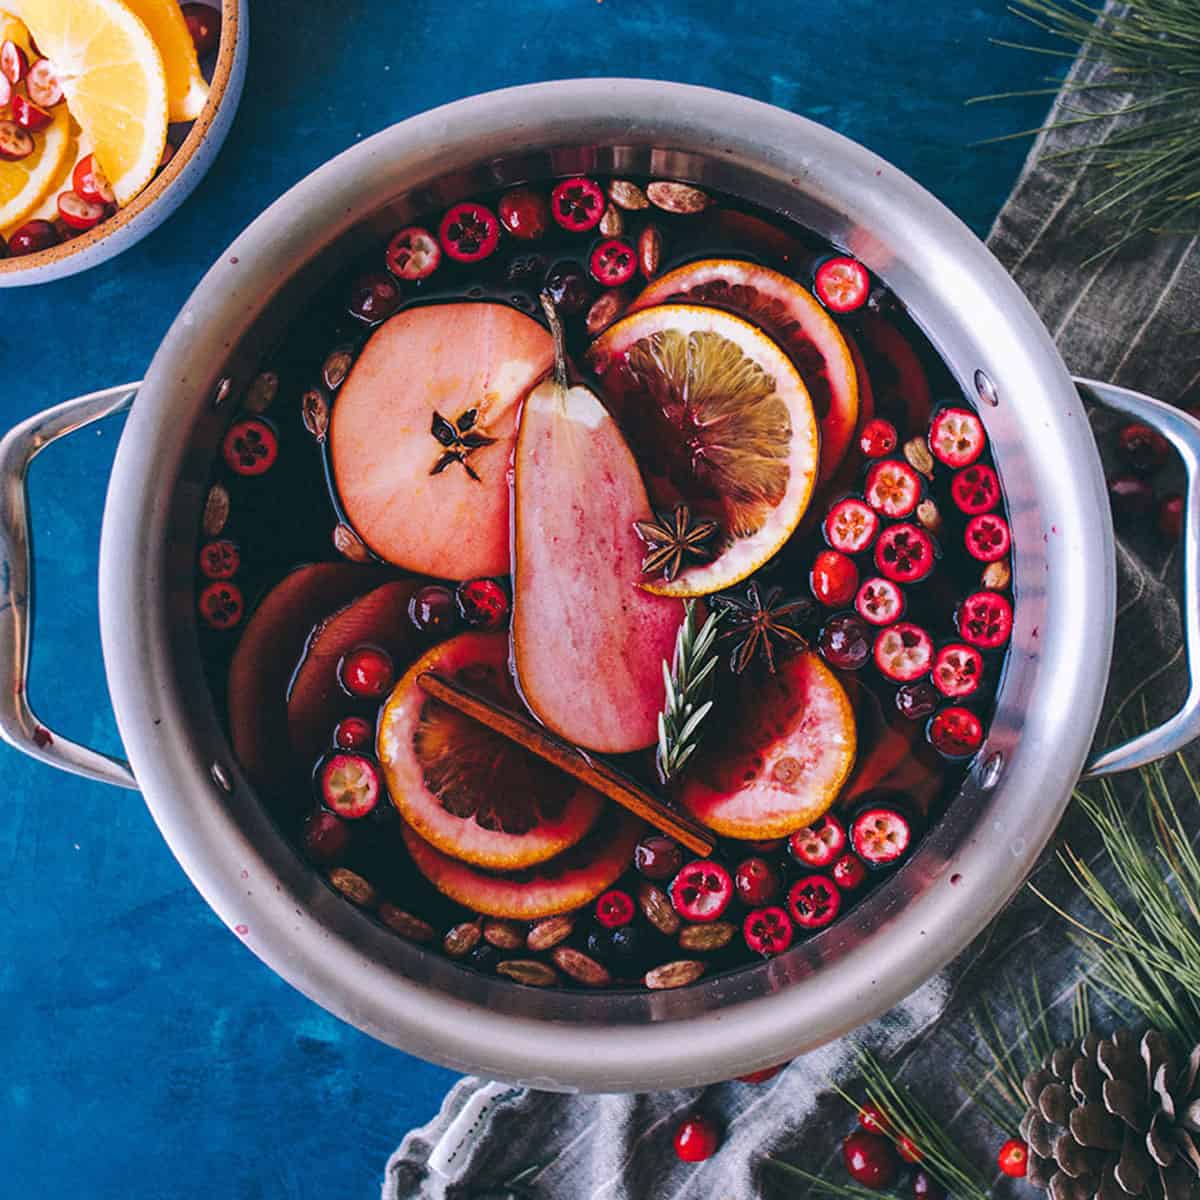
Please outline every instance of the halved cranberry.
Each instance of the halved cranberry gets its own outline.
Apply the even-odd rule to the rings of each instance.
[[[978,717],[966,707],[951,706],[944,709],[933,717],[927,728],[928,740],[940,754],[949,759],[957,759],[970,756],[978,750],[983,741],[983,727]]]
[[[494,579],[483,578],[463,583],[458,586],[456,596],[459,611],[465,622],[474,627],[489,630],[500,628],[507,620],[510,609],[509,593]]]
[[[225,630],[235,627],[240,621],[244,611],[244,602],[242,594],[236,584],[228,581],[215,581],[210,583],[200,592],[197,603],[200,615],[212,629]]]
[[[42,251],[59,243],[61,239],[56,227],[48,221],[40,219],[33,219],[23,224],[10,235],[8,241],[8,251],[13,256],[22,256]],[[0,131],[0,144],[3,140],[3,133]],[[0,129],[6,123],[0,121]],[[0,159],[4,154],[0,152]]]
[[[781,953],[791,945],[794,937],[793,923],[787,912],[777,905],[753,910],[745,918],[743,924],[743,937],[750,951],[766,957]]]
[[[14,85],[20,83],[27,73],[29,66],[28,58],[23,48],[11,40],[5,40],[0,47],[0,74],[9,84]]]
[[[197,54],[200,58],[212,52],[217,48],[220,34],[220,15],[218,10],[209,5],[201,3],[184,3],[181,8]]]
[[[919,626],[910,622],[899,622],[882,630],[877,636],[874,644],[873,655],[876,666],[887,679],[897,683],[905,683],[919,679],[928,673],[932,664],[934,653],[932,640],[927,632]]]
[[[870,288],[870,279],[866,268],[856,260],[847,256],[837,256],[826,260],[819,266],[815,274],[814,289],[819,299],[830,311],[840,314],[848,313],[856,310],[866,303]]]
[[[390,691],[395,681],[395,669],[392,657],[385,651],[373,645],[361,645],[350,650],[341,659],[338,670],[339,680],[347,693],[356,698],[376,700],[380,699]]]
[[[59,218],[72,230],[82,232],[94,227],[105,217],[107,210],[106,205],[89,202],[73,191],[65,191],[58,196],[57,207]]]
[[[445,634],[452,632],[458,622],[459,612],[454,593],[449,588],[442,585],[433,584],[424,586],[414,593],[409,602],[408,610],[409,618],[417,629],[424,633]]]
[[[687,920],[697,922],[713,921],[720,917],[732,899],[734,890],[732,878],[722,865],[712,860],[698,860],[685,865],[674,878],[669,889],[670,899],[677,912]]]
[[[792,834],[788,840],[789,852],[794,859],[803,865],[814,868],[823,868],[835,861],[845,848],[847,839],[845,827],[838,818],[831,813],[827,813],[811,825]]]
[[[553,218],[563,228],[572,232],[586,232],[596,227],[602,218],[606,203],[603,190],[592,180],[582,176],[561,181],[553,190],[550,205]]]
[[[49,60],[44,57],[32,64],[26,78],[26,87],[30,99],[43,109],[49,109],[62,101],[64,93],[60,82]]]
[[[88,154],[79,160],[73,171],[72,180],[74,190],[84,199],[93,203],[105,205],[115,203],[115,195],[109,181],[92,154]]]
[[[941,702],[941,695],[931,683],[922,680],[902,685],[897,691],[895,697],[896,706],[901,715],[910,720],[923,720],[929,717],[937,708]]]
[[[1170,444],[1160,433],[1145,424],[1133,423],[1123,426],[1118,435],[1119,451],[1132,471],[1143,475],[1151,474],[1163,466],[1170,456]]]
[[[976,463],[956,473],[951,484],[951,494],[956,505],[965,515],[972,516],[991,511],[998,505],[1001,499],[1001,491],[998,478],[993,468],[986,464]]]
[[[868,472],[865,489],[866,501],[873,509],[892,519],[900,519],[910,515],[916,508],[921,498],[921,480],[916,471],[906,463],[898,460],[888,459],[875,463]]]
[[[870,624],[880,626],[891,624],[899,620],[903,614],[905,606],[904,594],[897,584],[880,576],[873,576],[862,583],[855,597],[855,608],[859,615]]]
[[[634,919],[635,907],[633,899],[627,892],[617,889],[611,889],[600,896],[595,903],[595,915],[599,924],[606,928],[618,928],[629,924]]]
[[[417,281],[430,277],[440,264],[442,253],[439,243],[429,230],[420,226],[409,226],[396,233],[389,242],[385,254],[386,266],[398,278],[409,281]]]
[[[760,857],[751,857],[741,862],[736,869],[734,877],[735,889],[739,900],[748,907],[755,907],[767,904],[775,895],[779,886],[779,879],[777,873],[766,860]]]
[[[13,118],[20,127],[30,132],[38,132],[48,127],[53,118],[51,114],[24,95],[17,93],[12,96],[11,107]]]
[[[810,574],[810,584],[813,594],[822,605],[835,608],[849,604],[858,588],[859,574],[857,566],[847,555],[835,550],[825,550],[817,554]]]
[[[826,539],[832,548],[845,554],[858,554],[869,548],[879,530],[879,518],[875,511],[862,500],[855,497],[848,497],[839,501],[831,508],[824,521],[823,528]]]
[[[865,622],[854,613],[840,613],[831,617],[821,629],[818,641],[818,650],[828,664],[839,670],[859,670],[870,659],[872,646],[871,631]]]
[[[634,852],[634,867],[641,875],[653,880],[664,880],[672,877],[679,871],[682,861],[682,849],[676,841],[664,835],[648,835],[639,842]]]
[[[954,469],[964,468],[974,462],[982,453],[986,444],[986,437],[982,423],[973,412],[960,408],[948,407],[940,410],[934,417],[929,434],[929,446],[933,456],[945,465]]]
[[[976,559],[983,562],[994,562],[1006,556],[1011,548],[1011,534],[1007,521],[996,513],[986,513],[974,517],[967,523],[964,539],[967,550]]]
[[[620,287],[632,279],[637,269],[637,255],[631,244],[622,238],[611,238],[600,242],[593,249],[589,257],[589,270],[593,278],[604,287]]]
[[[513,236],[522,240],[537,240],[545,235],[549,221],[549,208],[544,195],[529,188],[516,188],[504,194],[498,204],[499,218],[505,229]]]
[[[818,929],[829,925],[839,914],[842,903],[841,893],[831,880],[822,875],[815,874],[799,879],[790,889],[788,895],[788,906],[795,923],[805,929]]]
[[[374,729],[370,722],[360,716],[352,715],[343,718],[335,725],[333,740],[335,747],[346,750],[368,750],[374,741]]]
[[[438,235],[443,249],[448,256],[458,262],[471,263],[482,261],[491,255],[499,245],[500,227],[498,219],[486,206],[473,202],[462,202],[451,207],[443,217],[439,226]]]
[[[1007,642],[1011,634],[1013,622],[1013,609],[1008,599],[998,592],[985,590],[974,593],[963,600],[956,613],[956,621],[959,633],[963,640],[983,650],[997,649]]]
[[[305,824],[302,836],[303,845],[307,857],[312,861],[323,864],[334,862],[342,856],[349,841],[350,833],[349,829],[341,819],[333,813],[325,810],[318,810],[309,817]]]
[[[1154,506],[1154,492],[1149,482],[1140,476],[1131,474],[1118,476],[1109,480],[1108,487],[1111,505],[1115,514],[1127,516],[1145,516]]]
[[[945,696],[954,698],[971,695],[979,688],[983,672],[983,658],[975,647],[960,643],[952,643],[942,647],[936,654],[931,674],[933,684]]]
[[[219,539],[205,544],[201,549],[199,555],[199,566],[202,573],[206,578],[214,580],[226,580],[235,576],[240,566],[240,554],[235,543],[228,539]]]
[[[376,324],[393,315],[399,306],[401,298],[397,284],[391,276],[381,272],[364,274],[355,280],[351,287],[347,307],[350,314],[366,324]]]
[[[20,161],[33,153],[35,146],[34,140],[29,132],[12,120],[0,120],[0,161]]]
[[[1184,502],[1184,497],[1178,493],[1172,493],[1163,497],[1160,503],[1157,518],[1158,531],[1167,542],[1177,542],[1182,535]]]
[[[362,754],[350,752],[335,752],[324,760],[318,769],[318,787],[322,804],[343,819],[356,820],[365,817],[375,809],[381,793],[381,783],[378,769],[374,761]]]
[[[936,554],[933,539],[925,530],[912,523],[899,523],[885,529],[875,545],[874,560],[877,568],[882,575],[894,582],[906,584],[920,582],[934,570]]]
[[[857,855],[867,866],[876,868],[892,866],[906,854],[912,841],[912,829],[909,819],[897,809],[889,806],[873,804],[861,811],[852,822],[850,834],[852,844]]]
[[[259,476],[268,471],[277,459],[279,447],[277,435],[271,425],[259,418],[245,418],[234,423],[227,432],[222,444],[222,454],[230,469],[241,476]]]
[[[853,853],[848,853],[841,856],[834,864],[831,871],[832,879],[842,891],[855,891],[866,881],[866,868],[860,859]]]
[[[873,418],[863,427],[859,441],[860,450],[867,458],[874,459],[884,458],[895,450],[898,444],[898,431],[891,422],[881,418]]]

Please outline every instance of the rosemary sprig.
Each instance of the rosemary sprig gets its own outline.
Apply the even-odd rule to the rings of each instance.
[[[701,726],[713,706],[713,700],[706,698],[718,660],[715,641],[721,614],[714,609],[699,629],[695,600],[686,601],[684,620],[679,628],[672,662],[662,664],[666,695],[663,709],[658,718],[658,743],[655,763],[664,784],[675,778],[697,747],[701,733]]]

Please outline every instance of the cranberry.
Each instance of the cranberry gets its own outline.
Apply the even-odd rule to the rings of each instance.
[[[639,842],[634,852],[634,864],[637,871],[646,878],[654,880],[662,880],[670,878],[677,874],[682,864],[682,850],[678,843],[664,835],[648,835]]]
[[[896,808],[879,804],[872,804],[860,812],[851,824],[850,836],[855,852],[866,865],[875,868],[892,866],[905,856],[912,842],[912,830],[910,820]]]
[[[0,74],[10,86],[20,83],[27,73],[29,65],[28,58],[23,48],[11,40],[5,40],[0,47]]]
[[[687,920],[696,922],[715,921],[723,914],[733,896],[733,882],[727,870],[720,864],[712,860],[697,860],[684,866],[675,877],[669,887],[670,899],[677,912]]]
[[[1163,436],[1149,426],[1138,423],[1132,423],[1123,427],[1118,434],[1118,445],[1121,455],[1130,469],[1140,475],[1152,474],[1164,465],[1170,456],[1170,444]]]
[[[557,310],[561,316],[577,315],[589,307],[594,299],[594,291],[585,273],[576,263],[566,261],[555,264],[547,275],[545,281],[545,289]]]
[[[810,868],[823,868],[829,866],[844,850],[847,839],[845,827],[839,819],[831,813],[827,813],[811,825],[792,834],[788,841],[789,852],[796,861]]]
[[[59,219],[73,232],[81,232],[91,229],[103,220],[108,210],[105,205],[88,201],[73,191],[66,191],[58,195],[57,208]]]
[[[832,923],[839,913],[842,905],[841,893],[829,879],[821,875],[808,875],[794,883],[788,893],[788,906],[795,923],[806,929],[820,929]]]
[[[12,120],[0,120],[0,161],[17,161],[29,157],[34,151],[35,143],[30,133]]]
[[[818,641],[818,648],[823,658],[837,670],[857,670],[864,666],[871,656],[871,633],[866,623],[853,613],[840,613],[831,617],[821,629]]]
[[[766,957],[781,953],[790,947],[794,938],[794,929],[792,921],[787,912],[781,907],[773,906],[753,910],[745,918],[743,924],[743,937],[750,951]]]
[[[227,432],[222,444],[223,456],[230,469],[241,476],[259,476],[269,470],[277,459],[279,449],[277,436],[272,426],[261,418],[247,418],[235,422]]]
[[[993,468],[986,464],[977,463],[956,473],[951,484],[951,494],[956,505],[964,514],[971,516],[990,511],[1000,503],[1001,491],[998,478]]]
[[[938,713],[929,723],[927,730],[928,740],[942,756],[951,759],[968,757],[977,751],[983,740],[983,727],[978,717],[968,709],[960,706],[950,706]]]
[[[823,529],[826,539],[832,548],[845,554],[856,554],[868,550],[879,530],[879,516],[864,501],[854,497],[848,497],[834,504],[825,519]]]
[[[418,281],[431,276],[441,263],[442,253],[439,243],[430,231],[420,226],[409,226],[396,233],[389,242],[385,254],[386,266],[396,277],[408,281]]]
[[[866,268],[856,260],[847,256],[837,256],[825,260],[818,268],[815,275],[814,288],[817,296],[830,311],[839,314],[849,313],[862,307],[866,303],[870,289],[870,279]]]
[[[447,634],[453,631],[458,622],[459,613],[454,593],[447,587],[440,585],[426,585],[416,591],[410,599],[408,608],[409,618],[419,631],[428,633]]]
[[[217,47],[219,41],[220,25],[219,12],[209,5],[200,3],[184,3],[181,8],[197,54],[202,57],[213,52]]]
[[[10,235],[8,241],[9,253],[14,256],[22,256],[42,251],[56,245],[61,239],[59,233],[48,220],[34,219],[23,224]],[[0,132],[0,143],[4,137]],[[4,154],[0,149],[0,159]],[[0,122],[1,127],[5,122]]]
[[[598,243],[589,255],[589,271],[593,278],[604,287],[619,287],[627,283],[636,273],[638,262],[636,252],[631,244],[622,238],[610,238]]]
[[[890,459],[886,459],[874,464],[868,472],[865,488],[866,501],[872,509],[891,519],[900,519],[908,516],[916,509],[921,497],[921,480],[919,475],[908,463]]]
[[[242,594],[236,584],[228,581],[214,581],[206,586],[200,593],[198,599],[198,608],[202,617],[209,626],[218,630],[226,630],[235,627],[240,621],[244,611],[244,602]]]
[[[26,88],[30,99],[44,109],[49,109],[61,102],[64,94],[61,83],[48,59],[42,57],[30,67],[26,80]]]
[[[499,219],[506,230],[513,236],[522,240],[537,240],[545,235],[549,221],[549,209],[546,199],[539,193],[529,188],[517,188],[506,193],[500,200],[498,207]]]
[[[682,1161],[694,1163],[704,1161],[711,1157],[717,1150],[720,1142],[720,1135],[717,1127],[709,1118],[696,1114],[691,1114],[679,1126],[674,1137],[674,1147],[677,1157]]]
[[[913,1200],[948,1200],[946,1191],[927,1170],[922,1168],[913,1173],[912,1182],[912,1192]]]
[[[87,201],[107,205],[115,202],[115,195],[109,181],[91,153],[80,159],[73,171],[72,182],[74,190]]]
[[[391,656],[381,649],[370,645],[363,645],[354,648],[344,655],[339,665],[338,676],[345,691],[355,698],[376,700],[383,698],[391,689],[395,681],[395,668]]]
[[[1154,504],[1154,494],[1151,485],[1142,477],[1135,475],[1121,475],[1110,479],[1108,485],[1111,506],[1114,513],[1124,516],[1142,516],[1150,512]]]
[[[26,96],[18,93],[13,95],[11,103],[13,118],[21,128],[30,132],[38,132],[45,129],[53,119],[50,113],[36,104]]]
[[[995,591],[984,590],[974,593],[963,600],[955,614],[959,633],[963,640],[983,650],[994,650],[1004,645],[1011,635],[1013,620],[1012,605],[1006,597]]]
[[[864,620],[873,625],[882,626],[894,623],[900,619],[905,609],[905,597],[900,587],[892,581],[876,575],[864,581],[855,596],[855,609]]]
[[[898,622],[878,632],[874,643],[873,656],[876,667],[886,678],[895,683],[909,683],[921,678],[929,672],[934,656],[932,639],[924,629],[912,622]]]
[[[1169,542],[1177,542],[1182,535],[1184,506],[1184,497],[1176,492],[1163,497],[1160,503],[1157,518],[1158,529],[1163,538]]]
[[[791,1063],[784,1063],[768,1067],[735,1077],[738,1082],[754,1085],[765,1082],[775,1077]]]
[[[866,869],[862,861],[855,855],[851,853],[846,853],[834,863],[831,873],[833,880],[842,891],[853,892],[863,885],[866,879]]]
[[[810,577],[810,586],[815,597],[825,606],[836,608],[849,604],[858,588],[859,578],[858,568],[848,556],[836,550],[825,550],[816,555]]]
[[[734,877],[735,887],[739,900],[745,905],[752,908],[767,904],[777,893],[779,886],[779,880],[776,872],[766,860],[760,857],[751,857],[740,863],[736,869]]]
[[[896,706],[901,715],[910,720],[923,720],[932,715],[941,702],[941,695],[927,680],[903,684],[896,692],[895,700]]]
[[[206,578],[214,580],[228,580],[236,574],[240,566],[240,554],[235,543],[227,539],[220,539],[205,544],[201,549],[199,555],[199,566],[202,573]]]
[[[634,901],[628,893],[617,889],[612,889],[602,894],[597,900],[595,906],[595,916],[599,924],[606,928],[613,929],[627,925],[632,921],[635,913]]]
[[[352,715],[341,719],[334,729],[333,740],[335,746],[341,749],[359,751],[369,749],[374,741],[374,730],[371,724],[363,717]]]
[[[606,203],[605,194],[595,182],[587,178],[579,177],[561,181],[554,189],[551,196],[551,212],[555,221],[563,228],[572,232],[586,232],[596,227],[602,218]]]
[[[487,630],[497,629],[504,625],[509,615],[510,603],[507,591],[493,579],[483,578],[460,584],[456,592],[456,599],[459,611],[463,619],[468,625]]]
[[[469,263],[479,262],[490,256],[499,245],[500,225],[495,215],[486,206],[473,202],[465,202],[453,206],[447,211],[439,225],[438,234],[443,249],[448,256],[458,262]]]
[[[967,550],[976,559],[983,562],[993,562],[1005,557],[1011,548],[1011,536],[1008,524],[1002,517],[993,512],[972,517],[966,527],[964,539]]]
[[[310,860],[323,864],[333,862],[341,857],[349,841],[350,831],[346,824],[334,813],[324,810],[318,810],[309,817],[305,824],[302,836],[302,841],[305,853]]]
[[[859,440],[860,451],[869,459],[877,459],[885,457],[896,449],[899,440],[897,429],[891,422],[881,418],[873,418],[863,427]]]
[[[901,1159],[910,1164],[916,1164],[923,1161],[923,1153],[914,1141],[906,1136],[900,1136],[896,1142],[896,1148]]]
[[[938,650],[931,673],[932,684],[945,696],[954,698],[971,695],[978,690],[983,672],[983,658],[976,648],[960,643],[951,643]]]
[[[947,466],[956,469],[967,467],[981,455],[986,445],[986,436],[981,422],[975,414],[966,409],[947,407],[939,411],[933,420],[929,435],[929,448],[934,457]]]
[[[367,324],[377,324],[394,314],[399,305],[401,297],[396,282],[388,275],[381,273],[369,273],[358,278],[351,287],[347,307],[352,316]]]
[[[843,1144],[843,1156],[849,1174],[854,1181],[873,1190],[881,1190],[891,1186],[897,1177],[900,1169],[899,1159],[893,1144],[888,1138],[878,1134],[858,1130],[848,1135]]]
[[[899,523],[884,530],[875,546],[874,559],[876,567],[882,575],[894,582],[903,584],[919,582],[927,577],[934,569],[936,554],[933,540],[925,530],[911,523]]]
[[[325,759],[318,769],[318,788],[322,804],[343,819],[356,820],[368,816],[375,808],[381,795],[381,783],[378,768],[372,760],[361,754],[349,752],[335,752]]]
[[[890,1122],[881,1108],[868,1100],[861,1106],[857,1115],[858,1122],[861,1128],[869,1132],[886,1135],[890,1129]]]
[[[1001,1147],[998,1157],[998,1166],[1003,1173],[1011,1177],[1023,1177],[1027,1174],[1028,1166],[1028,1150],[1026,1144],[1019,1139],[1013,1138],[1006,1141]]]

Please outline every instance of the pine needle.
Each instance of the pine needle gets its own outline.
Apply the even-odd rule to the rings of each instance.
[[[658,740],[656,763],[660,777],[665,784],[675,778],[696,749],[703,732],[702,727],[713,706],[713,701],[707,698],[718,659],[715,644],[721,614],[718,610],[711,611],[703,626],[699,628],[695,601],[689,599],[686,603],[684,620],[678,632],[672,663],[662,663],[665,692],[664,710],[658,716]]]

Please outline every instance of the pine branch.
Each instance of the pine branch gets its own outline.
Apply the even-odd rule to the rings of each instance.
[[[718,610],[711,611],[703,626],[698,628],[696,602],[690,599],[686,604],[684,621],[679,628],[672,663],[662,663],[665,691],[664,708],[658,719],[658,742],[656,762],[660,777],[665,784],[677,776],[699,744],[703,724],[714,703],[708,696],[718,659],[715,642],[721,615]]]

